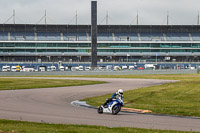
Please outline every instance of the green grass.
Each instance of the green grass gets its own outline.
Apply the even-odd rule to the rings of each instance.
[[[195,116],[200,117],[200,75],[190,74],[192,75],[139,75],[133,76],[135,75],[123,76],[111,76],[113,77],[117,77],[117,78],[121,77],[126,78],[136,78],[157,79],[167,79],[180,80],[179,82],[163,84],[163,85],[149,87],[141,88],[124,92],[124,99],[125,107],[131,108],[144,109],[150,110],[154,112],[151,113],[158,114],[180,115],[183,116]],[[106,98],[111,97],[112,94],[102,96],[83,99],[85,101],[89,104],[94,106],[98,106],[103,103],[104,103]]]
[[[96,84],[106,83],[107,82],[98,81],[94,81],[80,80],[76,80],[54,79],[39,79],[21,78],[0,78],[0,90],[9,90],[24,89],[41,88],[58,87],[75,86],[89,85]]]
[[[73,125],[55,124],[47,124],[43,123],[25,122],[17,121],[5,120],[0,120],[0,132],[15,133],[195,133],[193,132],[174,131],[166,130],[160,130],[148,129],[130,128],[112,128],[100,126],[95,126],[77,125]]]

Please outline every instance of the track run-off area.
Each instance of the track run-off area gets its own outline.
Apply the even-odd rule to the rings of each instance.
[[[64,78],[42,77],[20,77],[23,78],[52,79],[69,79],[86,80],[105,81],[109,83],[101,84],[80,86],[64,87],[50,88],[34,89],[14,90],[10,90],[0,91],[0,119],[18,120],[35,122],[52,123],[73,124],[94,125],[98,125],[110,127],[136,127],[140,128],[161,129],[173,130],[190,131],[200,131],[200,118],[196,117],[187,117],[163,115],[144,114],[136,113],[129,113],[121,112],[117,115],[105,114],[98,114],[96,110],[90,108],[80,107],[75,106],[70,103],[73,101],[83,99],[89,97],[98,96],[110,93],[114,93],[116,91],[120,88],[126,91],[132,89],[137,89],[143,87],[158,85],[166,83],[174,82],[176,81],[171,80],[145,79],[133,79],[111,78]],[[3,77],[6,78],[17,78],[15,77]]]

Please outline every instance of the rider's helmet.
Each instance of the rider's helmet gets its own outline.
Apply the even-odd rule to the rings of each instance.
[[[119,88],[118,93],[120,96],[123,95],[123,91],[124,90],[120,89]]]

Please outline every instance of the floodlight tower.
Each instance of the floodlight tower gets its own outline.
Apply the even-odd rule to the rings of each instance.
[[[167,25],[169,25],[169,12],[167,10]]]
[[[197,25],[199,25],[199,10],[198,12],[197,21]]]
[[[91,1],[91,67],[93,71],[97,66],[97,1]]]

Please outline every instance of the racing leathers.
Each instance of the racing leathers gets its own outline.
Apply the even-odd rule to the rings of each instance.
[[[113,93],[112,97],[105,100],[107,101],[102,105],[105,107],[106,107],[106,105],[114,99],[116,99],[121,98],[123,101],[123,95],[121,95],[117,92],[116,92],[114,93]]]

